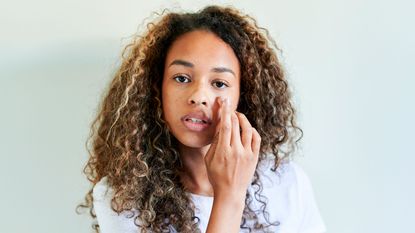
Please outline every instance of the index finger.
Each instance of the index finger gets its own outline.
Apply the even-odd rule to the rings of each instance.
[[[231,119],[229,99],[227,98],[226,98],[222,100],[221,105],[220,112],[221,110],[221,116],[219,134],[219,140],[218,145],[221,146],[230,146],[231,134]]]

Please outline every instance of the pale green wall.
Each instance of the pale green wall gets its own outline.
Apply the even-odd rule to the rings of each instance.
[[[305,132],[298,162],[302,163],[312,181],[318,203],[329,233],[408,232],[412,229],[415,190],[412,170],[415,154],[412,149],[415,113],[414,100],[415,73],[414,69],[415,39],[413,10],[415,6],[411,1],[359,1],[355,0],[281,1],[250,1],[230,2],[258,19],[260,25],[268,29],[284,52],[283,59],[293,88],[301,126]],[[2,187],[0,197],[0,233],[90,232],[90,221],[88,217],[75,215],[74,209],[89,187],[81,172],[87,158],[84,145],[100,94],[117,66],[121,49],[144,19],[153,11],[159,11],[165,7],[197,9],[210,1],[182,1],[178,3],[166,1],[42,1],[4,1],[0,18],[0,157],[0,174]]]

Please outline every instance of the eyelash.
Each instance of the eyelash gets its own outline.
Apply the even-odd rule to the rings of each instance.
[[[176,82],[183,83],[189,83],[190,81],[191,80],[187,77],[183,75],[178,75],[173,78]],[[219,83],[223,85],[222,87],[215,86],[216,88],[223,89],[223,86],[228,87],[230,86],[226,83],[222,81],[215,81],[212,83]],[[186,82],[181,82],[177,79],[179,78],[184,78],[188,81]]]

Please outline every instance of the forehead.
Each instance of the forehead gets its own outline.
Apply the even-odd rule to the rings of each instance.
[[[232,48],[226,43],[212,32],[201,30],[197,30],[195,31],[189,32],[182,35],[173,42],[168,51],[165,64],[166,66],[176,59],[180,59],[188,61],[192,63],[197,67],[201,68],[205,67],[207,68],[219,66],[227,67],[233,70],[239,74],[240,64]]]

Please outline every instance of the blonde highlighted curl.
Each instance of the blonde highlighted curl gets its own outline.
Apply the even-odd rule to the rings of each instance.
[[[295,111],[291,102],[291,96],[283,70],[276,54],[279,49],[266,30],[258,27],[254,19],[230,7],[209,6],[196,13],[177,13],[165,12],[155,21],[147,25],[147,30],[142,37],[136,36],[123,52],[123,60],[103,98],[96,118],[92,124],[90,137],[88,141],[88,149],[90,157],[83,171],[93,186],[86,195],[85,201],[77,207],[89,209],[91,216],[95,219],[92,191],[95,186],[103,177],[107,177],[109,186],[115,191],[111,203],[112,209],[117,212],[137,210],[139,214],[135,217],[134,222],[141,227],[141,232],[169,232],[169,226],[174,228],[179,232],[200,232],[194,210],[194,204],[185,188],[180,181],[179,173],[183,167],[177,148],[177,140],[170,133],[162,116],[161,89],[166,53],[174,40],[185,33],[197,30],[206,30],[212,32],[232,47],[241,65],[241,95],[237,110],[245,114],[251,123],[258,131],[262,139],[260,161],[265,159],[265,154],[272,154],[275,159],[273,171],[277,169],[281,162],[293,153],[296,143],[302,138],[302,130],[295,124]],[[252,185],[256,187],[254,196],[262,205],[261,210],[269,224],[259,223],[255,211],[250,208],[252,196],[247,192],[241,225],[241,229],[266,232],[268,225],[278,225],[278,222],[269,223],[266,208],[266,198],[261,195],[262,186],[256,171]],[[245,226],[248,219],[256,223],[251,227]],[[99,233],[99,226],[94,223],[93,228]]]

